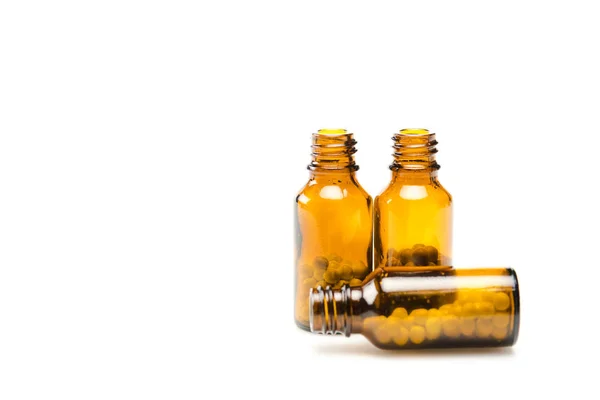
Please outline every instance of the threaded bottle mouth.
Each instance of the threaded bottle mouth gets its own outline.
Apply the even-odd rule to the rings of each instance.
[[[354,160],[354,155],[357,151],[355,147],[356,141],[353,134],[344,129],[321,129],[312,135],[312,160],[307,169],[317,171],[340,171],[342,170],[355,171],[359,169]]]
[[[394,142],[393,162],[390,166],[390,170],[427,170],[436,171],[440,168],[435,159],[435,155],[437,151],[436,147],[437,143],[435,133],[431,133],[428,129],[420,128],[401,129],[398,134],[396,134],[391,138]]]
[[[309,292],[309,327],[311,332],[325,334],[326,330],[324,320],[324,313],[323,309],[324,297],[324,291],[320,285],[316,288],[311,288]]]
[[[322,334],[343,334],[350,337],[351,329],[351,314],[349,298],[351,288],[347,285],[335,290],[328,286],[324,289],[319,285],[316,289],[311,289],[309,293],[309,324],[311,332]]]

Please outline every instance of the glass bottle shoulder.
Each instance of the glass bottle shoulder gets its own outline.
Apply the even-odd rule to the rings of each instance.
[[[332,176],[326,177],[311,178],[299,192],[296,198],[296,202],[305,206],[310,206],[311,201],[314,204],[326,202],[343,201],[366,201],[369,205],[372,201],[372,198],[354,177],[345,177]]]
[[[404,203],[408,201],[415,201],[419,200],[426,201],[431,201],[443,205],[450,205],[452,202],[452,196],[435,177],[427,180],[409,180],[395,179],[376,197],[375,202],[378,204],[385,204],[390,205],[393,203]]]

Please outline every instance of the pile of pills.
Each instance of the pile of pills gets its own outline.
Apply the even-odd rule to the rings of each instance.
[[[326,256],[317,256],[311,264],[299,264],[297,274],[298,280],[297,299],[296,303],[298,307],[297,314],[297,318],[304,321],[308,321],[308,296],[310,288],[315,288],[319,286],[323,288],[329,286],[334,289],[340,289],[343,285],[347,284],[351,286],[360,286],[363,280],[368,274],[370,270],[367,264],[362,261],[352,261],[346,260],[335,254],[331,254]]]
[[[446,341],[460,338],[475,339],[490,339],[503,340],[508,336],[511,323],[511,300],[508,294],[500,291],[460,290],[456,295],[457,300],[452,303],[443,305],[439,308],[420,308],[409,311],[403,307],[396,307],[389,316],[377,316],[365,318],[363,328],[363,334],[370,337],[379,344],[385,347],[402,347],[406,345],[419,345],[427,341],[442,340]]]
[[[411,248],[406,248],[401,250],[397,250],[393,248],[389,249],[386,255],[385,265],[390,266],[433,266],[440,265],[440,261],[439,252],[437,248],[433,246],[428,246],[421,244],[416,244]]]

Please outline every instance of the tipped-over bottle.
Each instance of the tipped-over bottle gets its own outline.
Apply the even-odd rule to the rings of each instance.
[[[517,341],[519,322],[519,296],[517,276],[513,269],[505,268],[471,269],[453,269],[449,267],[430,267],[427,271],[417,268],[380,267],[375,269],[359,287],[345,286],[339,289],[317,287],[311,290],[309,299],[311,332],[326,334],[343,334],[347,336],[358,333],[363,335],[376,346],[383,349],[446,348],[453,347],[488,347],[511,346]]]

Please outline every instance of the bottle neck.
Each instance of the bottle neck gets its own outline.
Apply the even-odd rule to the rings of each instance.
[[[336,174],[343,175],[351,175],[359,168],[354,159],[354,155],[357,151],[355,147],[357,143],[352,134],[343,129],[322,129],[312,135],[312,160],[307,169],[312,171],[311,175],[315,176]]]
[[[355,171],[345,170],[322,171],[318,170],[311,170],[309,174],[310,181],[316,183],[320,183],[329,184],[333,182],[340,184],[356,184],[356,176]]]
[[[430,133],[427,129],[403,129],[397,134],[393,136],[394,144],[393,163],[389,166],[393,173],[393,178],[409,178],[413,179],[428,178],[435,178],[440,167],[435,158],[437,141],[434,133]]]
[[[397,183],[401,184],[416,185],[428,185],[437,182],[437,177],[438,175],[437,170],[426,170],[418,171],[402,169],[392,171],[391,185]]]
[[[354,332],[353,329],[356,312],[359,302],[362,298],[362,288],[345,285],[340,289],[333,289],[329,286],[324,289],[320,286],[315,289],[311,289],[309,299],[309,314],[310,328],[311,332],[326,334],[343,334],[347,336]]]

